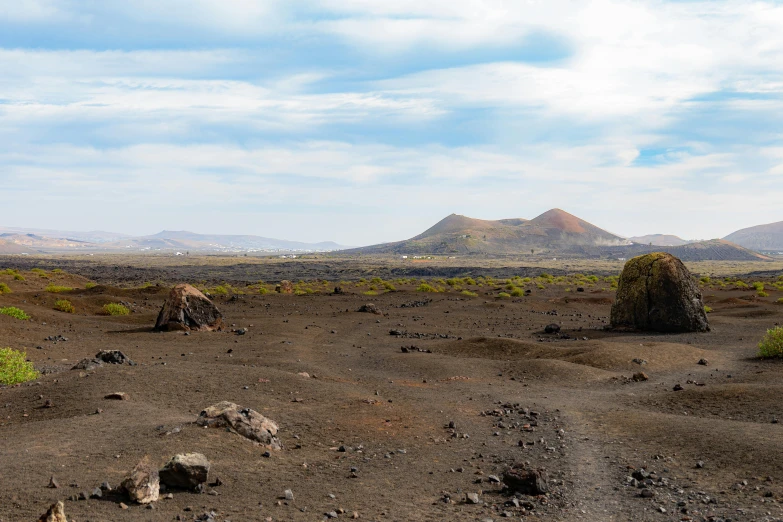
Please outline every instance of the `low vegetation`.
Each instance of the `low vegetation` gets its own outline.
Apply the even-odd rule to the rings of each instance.
[[[6,294],[11,293],[11,290],[9,286],[5,283],[0,282],[0,294]]]
[[[71,313],[71,314],[75,312],[75,308],[71,302],[67,300],[62,299],[58,300],[54,303],[54,308],[55,310],[67,313]]]
[[[783,357],[783,327],[778,326],[767,331],[758,346],[759,350],[759,357],[764,358],[778,358]]]
[[[59,293],[72,291],[73,289],[74,288],[60,285],[56,285],[52,283],[51,283],[46,287],[45,291],[52,293]]]
[[[40,374],[34,367],[32,363],[26,360],[26,353],[8,348],[2,348],[0,351],[0,384],[7,385],[12,385],[26,382],[37,379]]]
[[[92,282],[88,282],[85,286],[86,289],[89,290],[98,286],[97,283]]]
[[[118,303],[110,303],[103,306],[103,312],[108,315],[113,316],[122,316],[130,314],[130,310],[125,306]]]
[[[29,320],[30,316],[20,309],[12,306],[13,307],[8,307],[0,308],[0,314],[9,316],[17,319],[24,320]]]

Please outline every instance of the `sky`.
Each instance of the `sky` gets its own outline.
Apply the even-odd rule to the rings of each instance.
[[[416,235],[452,212],[482,219],[529,218],[558,207],[622,236],[669,232],[689,239],[722,237],[743,227],[783,220],[783,1],[595,0],[57,0],[0,0],[0,226],[110,231],[141,235],[163,230],[247,234],[310,242],[330,240],[356,246],[404,239]]]

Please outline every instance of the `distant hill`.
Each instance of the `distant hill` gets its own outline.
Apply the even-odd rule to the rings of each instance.
[[[249,235],[233,235],[201,234],[185,231],[163,231],[150,236],[135,237],[107,232],[88,232],[78,233],[52,230],[50,235],[39,232],[19,232],[34,229],[0,228],[0,254],[83,251],[88,252],[137,252],[142,251],[181,252],[298,252],[333,251],[347,248],[332,242],[308,243],[275,239]],[[92,240],[76,238],[90,237]]]
[[[110,245],[117,248],[123,248],[208,251],[267,251],[271,250],[292,251],[330,251],[345,248],[333,242],[307,243],[275,239],[251,235],[234,235],[200,234],[187,231],[163,231],[153,235],[126,239]]]
[[[552,209],[530,220],[521,218],[490,221],[452,214],[418,235],[408,240],[371,246],[347,251],[351,253],[374,254],[423,255],[427,254],[444,255],[528,255],[532,254],[570,257],[574,258],[617,259],[629,258],[654,251],[667,251],[685,261],[711,260],[764,261],[770,258],[725,240],[717,240],[688,242],[677,237],[661,235],[640,237],[631,242],[596,226],[560,209]],[[655,243],[665,241],[678,245],[660,245]]]
[[[476,219],[460,215],[452,214],[417,236],[405,241],[376,245],[353,250],[360,253],[433,254],[515,254],[543,249],[550,250],[565,250],[580,246],[618,246],[630,243],[626,240],[559,209],[552,209],[531,220],[518,218],[493,221]]]
[[[770,251],[783,252],[783,221],[773,223],[755,226],[739,230],[728,235],[724,239],[731,241],[746,248],[762,251],[772,252]]]
[[[37,251],[12,242],[0,237],[0,255],[5,254],[37,253]]]
[[[690,243],[690,241],[685,240],[675,235],[659,234],[650,234],[652,235],[636,236],[628,239],[636,243],[657,246],[681,246]]]
[[[56,239],[69,239],[75,241],[83,241],[93,243],[114,242],[131,236],[124,234],[101,231],[89,231],[85,232],[30,228],[8,227],[0,227],[0,234],[15,234],[24,235],[31,234],[44,237]]]

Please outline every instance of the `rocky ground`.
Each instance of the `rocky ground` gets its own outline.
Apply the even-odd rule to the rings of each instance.
[[[24,349],[43,375],[35,382],[0,389],[0,521],[34,521],[59,499],[70,521],[175,520],[322,520],[330,518],[380,521],[457,520],[713,521],[783,520],[783,429],[776,419],[783,417],[783,362],[755,360],[756,344],[765,330],[783,321],[780,291],[762,299],[745,290],[705,290],[712,331],[701,334],[660,335],[605,332],[614,292],[597,289],[573,295],[554,285],[521,298],[469,297],[456,293],[423,294],[408,288],[371,297],[349,290],[344,295],[247,295],[215,297],[228,328],[221,332],[152,332],[168,288],[159,287],[131,290],[107,286],[56,294],[43,291],[47,281],[28,276],[23,284],[3,277],[14,292],[0,295],[0,307],[17,305],[33,317],[29,322],[0,315],[0,346]],[[146,454],[157,468],[179,453],[202,453],[211,464],[207,483],[197,491],[163,490],[159,500],[145,507],[112,492]],[[204,409],[223,400],[254,410],[278,424],[279,451],[224,429],[211,429],[195,422]],[[504,473],[514,464],[540,471],[538,494],[513,494],[503,486],[514,477]],[[71,368],[102,350],[120,350],[135,364],[101,364],[88,369]],[[127,316],[103,316],[96,313],[107,302],[124,302],[133,312]],[[76,306],[75,315],[52,310],[53,301],[64,296]],[[84,278],[60,275],[58,283],[84,288]],[[371,301],[381,314],[356,311]],[[560,332],[545,333],[546,325],[559,324]],[[106,495],[90,498],[103,482]]]

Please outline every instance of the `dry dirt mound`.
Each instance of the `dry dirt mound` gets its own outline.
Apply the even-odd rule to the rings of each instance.
[[[642,367],[637,361],[644,361],[643,368],[647,370],[668,370],[691,367],[703,358],[714,359],[708,351],[684,344],[670,343],[641,343],[631,340],[627,342],[603,341],[574,341],[559,343],[542,343],[509,339],[500,339],[480,337],[445,343],[433,349],[435,353],[458,357],[489,359],[514,361],[525,360],[541,360],[560,361],[610,371],[634,371]]]

